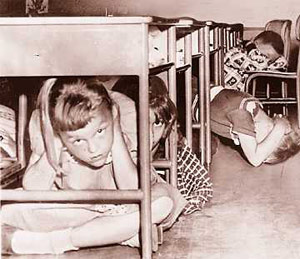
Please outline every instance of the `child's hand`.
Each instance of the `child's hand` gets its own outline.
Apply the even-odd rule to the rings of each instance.
[[[119,105],[117,103],[113,103],[112,111],[113,121],[114,127],[114,131],[117,131],[115,130],[121,131],[120,120],[120,116]]]
[[[286,134],[290,133],[292,129],[291,126],[290,122],[288,121],[286,117],[285,117],[281,114],[274,114],[273,119],[275,124],[279,124],[283,126],[285,129],[285,134]]]

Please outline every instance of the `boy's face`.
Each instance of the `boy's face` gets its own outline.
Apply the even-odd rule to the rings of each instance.
[[[111,112],[105,107],[101,107],[97,118],[92,118],[90,122],[83,128],[73,131],[65,131],[60,133],[62,141],[70,153],[80,160],[94,167],[100,167],[104,165],[111,150],[113,141],[113,120]]]
[[[152,109],[150,109],[150,117],[149,121],[150,125],[150,150],[152,150],[158,146],[159,142],[163,136],[165,129],[165,124],[158,120],[157,117]]]

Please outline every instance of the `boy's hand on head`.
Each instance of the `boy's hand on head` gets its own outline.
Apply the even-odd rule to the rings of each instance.
[[[274,114],[273,119],[275,124],[279,124],[283,126],[285,130],[285,134],[286,134],[290,133],[292,129],[290,123],[286,117],[285,117],[281,114]]]
[[[57,156],[59,156],[62,149],[63,149],[63,145],[61,139],[59,137],[55,136],[54,137],[54,144],[56,152],[58,152]]]
[[[290,122],[285,118],[284,118],[287,124],[286,123],[286,127],[285,134],[289,134],[292,130],[292,128]]]
[[[120,109],[118,104],[117,103],[113,103],[112,112],[114,126],[114,130],[119,130],[119,131],[121,130],[120,121],[120,112],[119,108]]]
[[[119,119],[120,115],[119,106],[117,103],[113,102],[112,111],[113,119],[116,120],[114,119]]]

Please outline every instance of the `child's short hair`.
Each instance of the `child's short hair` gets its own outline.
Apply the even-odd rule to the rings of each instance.
[[[267,159],[266,163],[271,164],[277,164],[285,161],[291,157],[297,154],[300,150],[300,136],[296,131],[292,130],[290,133],[285,135],[279,147],[274,151],[269,159]]]
[[[159,121],[165,124],[165,130],[163,134],[163,140],[169,135],[173,125],[177,119],[177,110],[175,105],[169,96],[167,88],[163,80],[157,76],[151,76],[149,79],[149,104],[150,108],[154,111],[155,115]]]
[[[271,45],[274,49],[279,55],[283,55],[284,49],[284,45],[283,41],[281,37],[278,33],[271,31],[264,31],[260,33],[254,38],[253,43],[258,42],[265,45]]]
[[[159,121],[165,124],[165,130],[163,136],[164,139],[169,135],[170,131],[178,116],[176,107],[170,98],[168,92],[167,88],[164,82],[160,77],[156,76],[149,76],[149,106],[154,112],[156,116]],[[114,85],[113,90],[120,92],[124,94],[134,100],[137,105],[137,111],[139,108],[139,81],[138,77],[134,76],[127,76],[123,77]]]
[[[54,131],[58,132],[65,131],[73,131],[85,127],[91,119],[97,117],[101,108],[104,106],[111,111],[112,107],[112,101],[105,87],[94,78],[82,77],[68,77],[66,78],[58,78],[52,87],[49,96],[49,112],[50,118]]]

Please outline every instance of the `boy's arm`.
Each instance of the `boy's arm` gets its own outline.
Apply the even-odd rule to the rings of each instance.
[[[29,163],[24,175],[22,185],[23,183],[23,188],[27,190],[50,190],[53,188],[55,179],[56,173],[52,166],[49,163],[45,152],[40,156],[34,153],[32,153]]]
[[[279,118],[274,121],[274,126],[272,130],[266,138],[262,142],[258,143],[257,142],[256,138],[245,134],[239,133],[238,134],[241,146],[244,153],[248,160],[252,165],[256,167],[262,164],[262,163],[279,145],[286,131],[289,127],[289,122],[283,118]]]
[[[131,157],[126,144],[121,130],[119,113],[118,108],[114,105],[114,137],[112,149],[112,156],[114,172],[115,179],[118,189],[138,189],[138,177],[137,168]]]
[[[26,170],[23,179],[23,185],[24,189],[31,190],[48,190],[52,189],[56,175],[55,171],[48,161],[44,145],[43,140],[42,132],[40,124],[40,115],[39,110],[34,110],[31,116],[29,124],[29,131],[32,153]],[[55,139],[56,152],[61,149],[61,143],[59,139]]]

